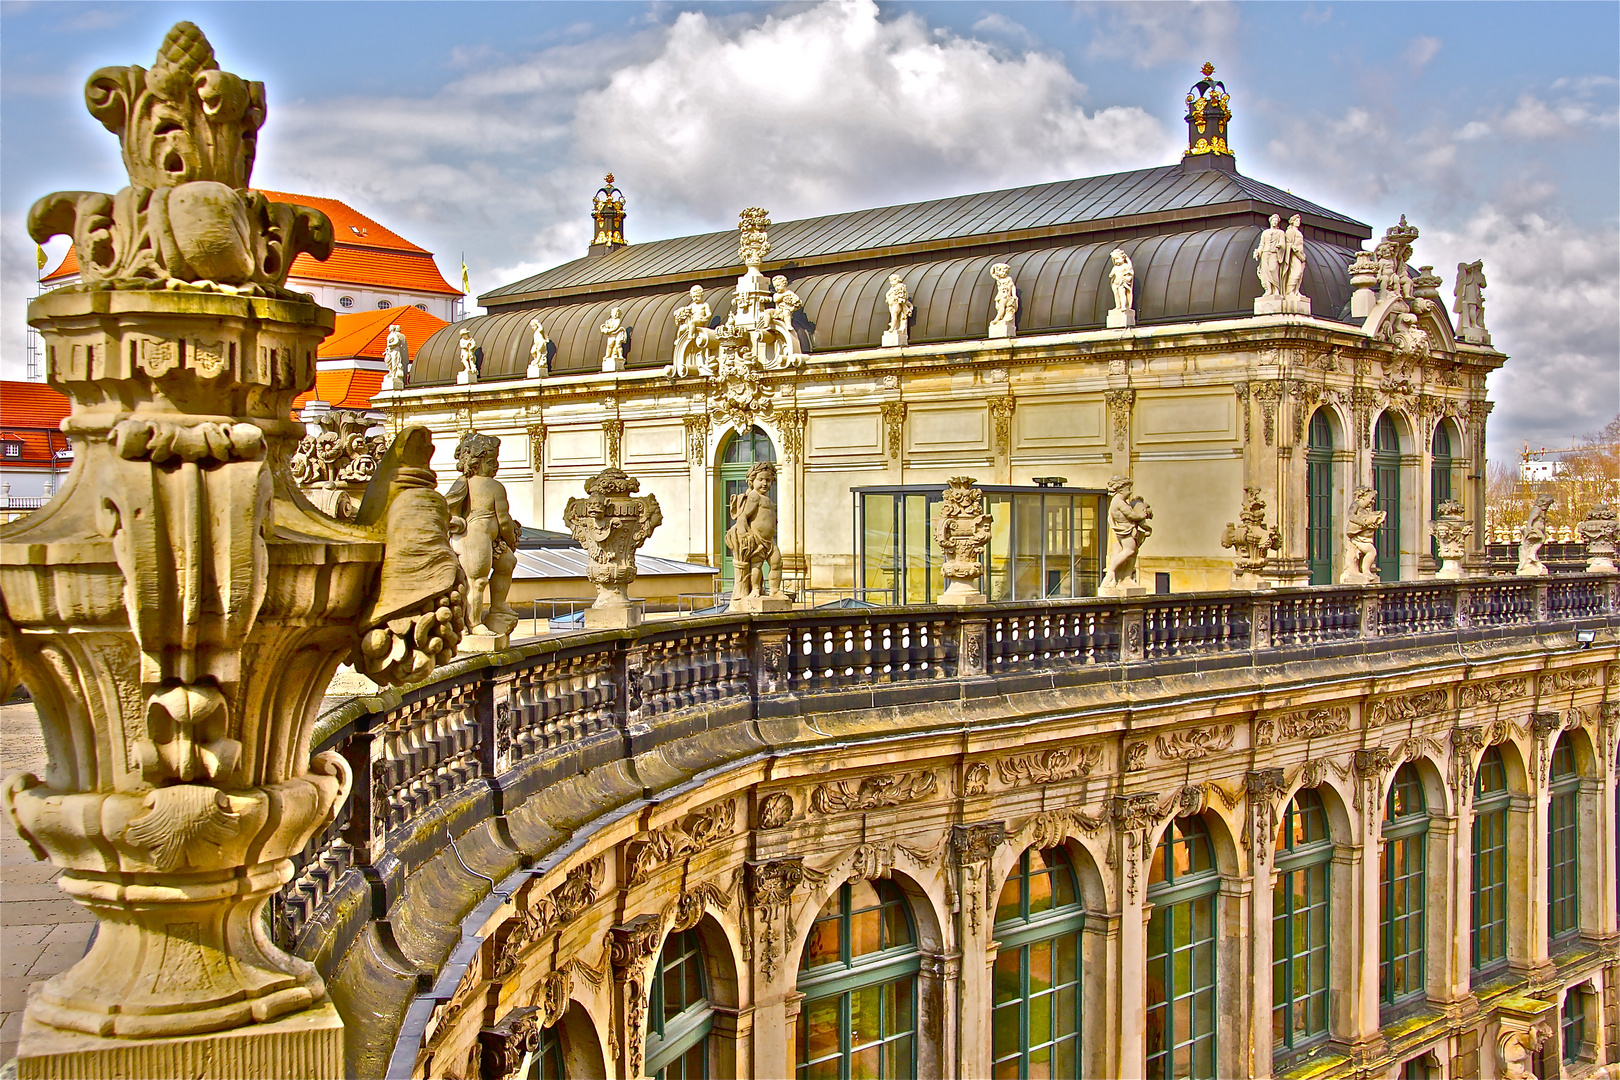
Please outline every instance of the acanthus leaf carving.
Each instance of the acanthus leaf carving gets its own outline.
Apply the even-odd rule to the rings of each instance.
[[[1001,759],[995,764],[1002,784],[1011,788],[1022,784],[1043,785],[1089,775],[1101,758],[1101,745],[1094,744],[1080,749],[1060,748]]]
[[[1236,726],[1231,724],[1202,728],[1189,728],[1176,731],[1167,736],[1162,734],[1155,737],[1155,746],[1158,757],[1164,760],[1176,760],[1193,761],[1230,749],[1235,739]]]
[[[817,813],[824,814],[853,810],[867,810],[899,805],[927,798],[937,790],[937,781],[933,771],[925,770],[920,772],[862,777],[852,788],[850,781],[836,781],[818,785],[812,793],[811,806]]]
[[[726,799],[685,816],[678,821],[651,832],[646,839],[632,842],[627,848],[627,877],[631,885],[644,879],[656,868],[675,859],[695,854],[734,834],[737,802],[733,799]]]

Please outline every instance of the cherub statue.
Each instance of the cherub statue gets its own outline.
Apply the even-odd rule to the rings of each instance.
[[[794,314],[803,306],[800,297],[787,287],[787,278],[783,275],[776,275],[771,279],[773,305],[770,311],[770,329],[775,340],[776,352],[773,368],[782,368],[799,362],[796,333],[792,326]]]
[[[1019,299],[1016,283],[1012,277],[1010,265],[1006,263],[995,263],[990,270],[995,283],[994,311],[989,327],[989,338],[1011,338],[1015,336]]]
[[[1376,509],[1377,493],[1374,488],[1362,486],[1355,489],[1347,516],[1346,537],[1349,560],[1340,580],[1346,584],[1376,583],[1381,579],[1377,562],[1377,534],[1387,516],[1386,511]]]
[[[1543,492],[1535,497],[1525,524],[1520,528],[1518,536],[1519,544],[1517,574],[1521,576],[1544,576],[1549,572],[1540,557],[1541,550],[1548,539],[1548,513],[1556,503],[1554,496]]]
[[[462,327],[459,333],[458,350],[460,369],[457,375],[457,383],[465,385],[477,382],[479,377],[478,354],[478,344],[469,329]]]
[[[389,325],[384,352],[384,360],[386,371],[381,390],[397,390],[405,388],[409,361],[407,340],[400,324]]]
[[[624,365],[626,349],[629,333],[623,322],[622,313],[620,307],[613,307],[607,320],[599,328],[599,332],[607,336],[604,354],[602,360],[602,371],[607,372],[619,371]]]
[[[1110,494],[1108,522],[1117,542],[1108,557],[1107,569],[1098,589],[1098,596],[1124,596],[1127,585],[1139,586],[1137,561],[1141,545],[1151,536],[1152,529],[1148,522],[1153,518],[1153,511],[1143,498],[1134,495],[1133,482],[1128,476],[1116,475],[1108,481],[1107,489]]]
[[[705,291],[701,285],[693,285],[689,291],[689,302],[673,311],[677,327],[674,343],[671,371],[674,375],[683,376],[695,370],[699,375],[710,376],[715,372],[712,356],[717,346],[717,337],[709,325],[712,319],[711,305],[705,300]]]
[[[1122,312],[1134,310],[1134,266],[1131,259],[1122,249],[1116,248],[1111,254],[1111,264],[1109,272],[1109,279],[1113,297],[1113,310]]]
[[[542,321],[538,317],[531,319],[529,325],[532,333],[529,363],[526,372],[526,377],[530,379],[541,378],[549,369],[549,340],[546,336]]]
[[[520,528],[510,514],[505,486],[497,480],[499,438],[468,431],[457,445],[456,459],[461,478],[452,485],[446,497],[452,518],[450,531],[457,554],[468,581],[468,623],[478,633],[501,637],[511,632],[519,614],[506,603],[516,559]]]
[[[900,274],[891,274],[888,279],[889,283],[885,298],[889,314],[889,325],[883,336],[882,341],[885,346],[906,346],[909,342],[909,320],[915,309],[909,298],[909,292]]]
[[[725,542],[733,557],[736,578],[733,594],[733,600],[764,596],[781,597],[782,557],[777,538],[777,511],[768,493],[778,477],[772,462],[758,462],[751,467],[747,475],[748,490],[730,496],[729,511],[733,520],[725,535]],[[769,591],[765,590],[767,567]]]

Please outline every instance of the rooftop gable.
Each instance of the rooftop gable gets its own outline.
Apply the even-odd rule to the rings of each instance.
[[[362,358],[381,359],[384,354],[389,326],[399,324],[407,338],[407,353],[413,360],[421,345],[437,330],[447,325],[446,321],[412,306],[405,306],[357,313],[336,315],[334,330],[321,344],[318,351],[318,359]]]

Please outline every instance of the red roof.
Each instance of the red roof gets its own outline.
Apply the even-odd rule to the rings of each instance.
[[[24,445],[21,458],[7,458],[0,454],[0,465],[48,466],[53,460],[54,452],[68,447],[67,437],[60,433],[60,424],[70,411],[70,400],[43,382],[0,381],[0,439],[7,441],[21,441]]]
[[[347,368],[335,370],[318,371],[315,386],[312,391],[300,395],[293,401],[294,413],[310,400],[322,400],[335,408],[364,410],[369,408],[371,397],[379,390],[384,372],[378,371]]]
[[[417,351],[431,334],[446,325],[446,321],[412,306],[403,306],[373,311],[336,315],[334,330],[318,348],[319,359],[358,358],[381,359],[384,354],[389,325],[399,324],[406,336],[408,356],[414,360]]]
[[[325,212],[333,223],[335,251],[324,264],[302,254],[293,262],[290,277],[339,284],[363,285],[442,295],[463,295],[444,280],[430,253],[336,199],[261,190],[271,201],[305,205]],[[61,263],[42,278],[47,285],[80,272],[74,249],[70,246]]]

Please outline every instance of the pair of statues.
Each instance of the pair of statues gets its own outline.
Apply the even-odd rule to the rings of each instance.
[[[1309,314],[1309,302],[1301,292],[1306,263],[1306,250],[1300,215],[1292,215],[1286,228],[1282,228],[1280,215],[1274,214],[1269,217],[1268,229],[1263,230],[1252,256],[1257,262],[1257,273],[1264,293],[1255,303],[1256,314],[1287,312]]]

